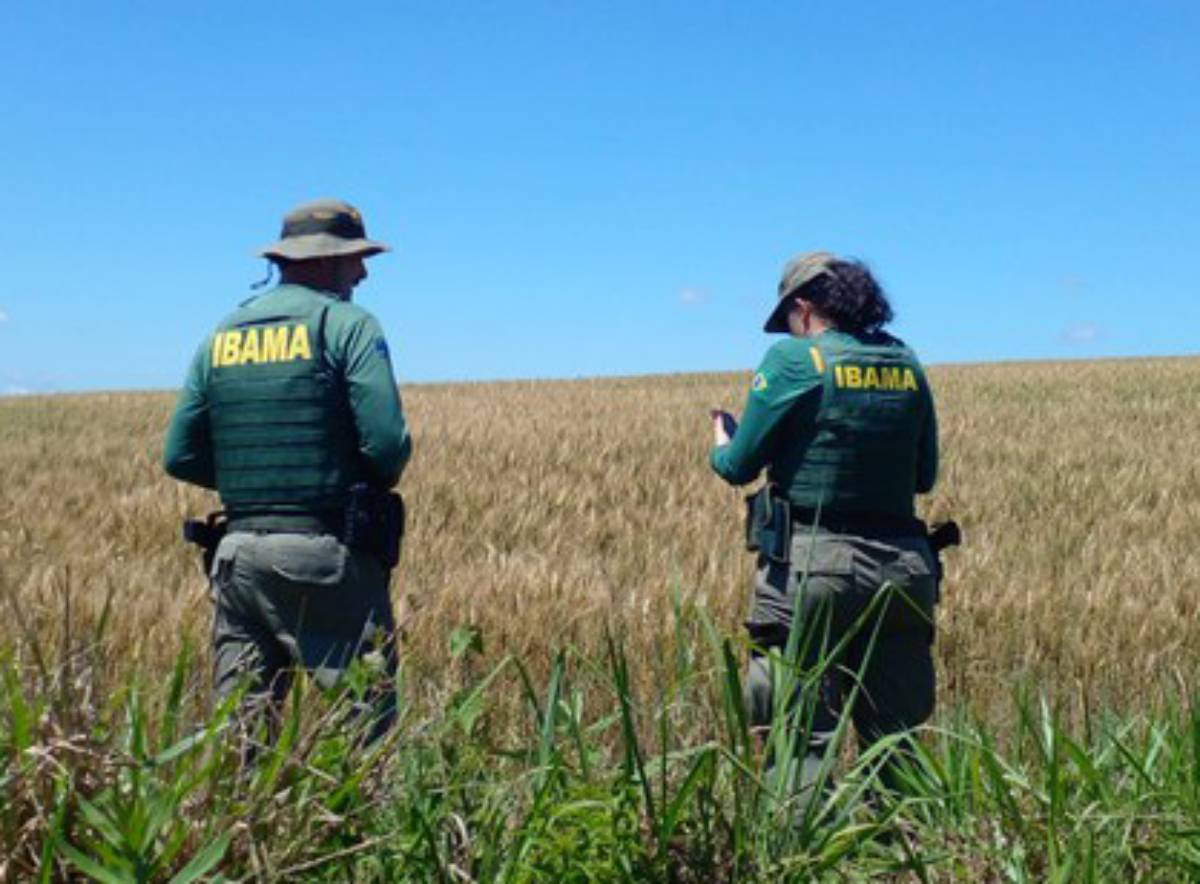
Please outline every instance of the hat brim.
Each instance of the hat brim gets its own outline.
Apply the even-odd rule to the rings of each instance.
[[[367,239],[347,239],[326,233],[315,233],[284,238],[260,250],[258,254],[263,257],[296,261],[330,257],[357,255],[368,257],[385,252],[390,251],[390,247],[383,243]]]
[[[787,318],[795,297],[817,278],[830,273],[829,269],[824,266],[815,266],[810,268],[796,279],[789,280],[786,275],[780,286],[788,282],[792,283],[784,293],[780,295],[776,304],[764,325],[764,331],[770,333],[791,333]]]
[[[790,332],[787,318],[791,308],[794,292],[784,297],[780,298],[763,326],[764,333],[786,333]]]

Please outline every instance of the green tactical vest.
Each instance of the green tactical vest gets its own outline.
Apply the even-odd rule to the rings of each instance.
[[[208,394],[217,486],[224,508],[234,514],[319,513],[344,507],[347,488],[364,478],[357,447],[357,437],[344,386],[324,360],[326,305],[316,298],[311,306],[283,313],[277,309],[266,311],[251,301],[214,333],[211,346]]]
[[[913,515],[919,439],[931,401],[924,374],[909,348],[893,343],[869,344],[841,335],[831,341],[827,336],[809,350],[815,366],[824,379],[821,400],[815,420],[795,429],[781,443],[782,450],[772,466],[772,478],[787,490],[794,505],[837,513],[886,514],[907,517]]]

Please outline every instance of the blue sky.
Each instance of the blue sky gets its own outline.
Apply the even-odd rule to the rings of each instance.
[[[0,6],[0,106],[5,110],[0,170],[0,392],[176,387],[199,340],[264,274],[253,250],[274,239],[286,208],[315,196],[340,195],[363,209],[371,235],[394,244],[355,297],[383,321],[402,382],[750,369],[770,342],[760,331],[783,263],[795,252],[824,247],[868,261],[890,293],[899,317],[895,328],[930,362],[1198,353],[1196,260],[1200,250],[1200,6],[1194,2],[926,3],[508,2],[281,3],[15,2]]]

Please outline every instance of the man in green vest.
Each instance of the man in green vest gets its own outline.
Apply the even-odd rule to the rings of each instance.
[[[748,483],[766,469],[767,483],[752,501],[748,537],[759,556],[748,628],[754,649],[747,680],[747,703],[752,723],[766,729],[779,705],[780,664],[801,680],[816,680],[800,742],[803,781],[812,783],[822,776],[830,757],[827,749],[844,712],[850,714],[861,742],[867,746],[886,736],[904,734],[930,717],[935,685],[931,647],[938,570],[923,523],[914,517],[914,495],[932,490],[938,465],[937,423],[930,386],[914,351],[882,329],[893,317],[887,297],[864,265],[823,252],[801,254],[786,266],[765,331],[788,335],[769,349],[752,380],[740,426],[727,412],[714,412],[714,443],[709,462],[720,478],[737,485]]]
[[[213,637],[214,691],[221,699],[248,679],[250,705],[275,707],[288,690],[292,670],[304,666],[324,688],[337,684],[353,660],[377,671],[369,730],[374,737],[394,719],[394,617],[388,588],[403,525],[399,496],[389,494],[409,460],[412,447],[383,331],[374,316],[350,301],[354,288],[367,277],[364,259],[389,249],[367,238],[360,213],[344,201],[325,199],[301,205],[285,216],[280,240],[260,251],[279,269],[279,285],[242,303],[206,338],[193,359],[165,438],[164,466],[174,478],[218,491],[225,515],[224,532],[209,532],[209,575],[215,606]]]

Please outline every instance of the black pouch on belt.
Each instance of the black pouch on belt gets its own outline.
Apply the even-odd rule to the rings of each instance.
[[[401,542],[405,529],[406,514],[403,501],[399,494],[374,489],[365,484],[358,484],[351,487],[345,514],[345,524],[341,540],[349,547],[369,552],[377,556],[388,570],[394,568],[399,561]]]
[[[787,498],[778,494],[774,486],[766,484],[753,494],[746,497],[746,549],[752,552],[760,552],[773,561],[786,564],[790,558],[791,526],[791,506]]]
[[[205,574],[210,574],[216,550],[227,531],[228,521],[224,512],[216,512],[210,514],[203,520],[188,519],[183,522],[182,535],[184,540],[201,548],[203,555],[203,565]]]

